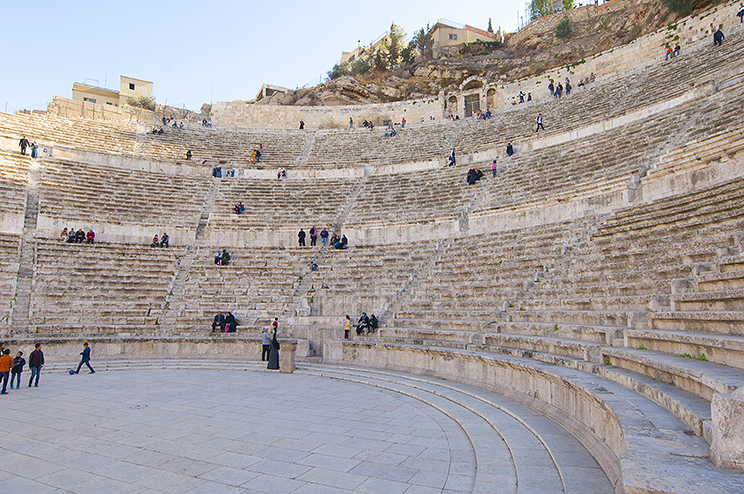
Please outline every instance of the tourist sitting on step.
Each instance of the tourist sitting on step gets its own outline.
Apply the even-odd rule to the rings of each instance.
[[[232,313],[228,311],[228,313],[226,317],[225,318],[224,331],[225,333],[236,332],[237,321],[233,314]]]
[[[169,235],[165,232],[164,232],[161,237],[160,244],[159,244],[161,248],[168,248],[169,246]]]
[[[396,134],[396,132],[394,128],[392,123],[389,123],[386,131],[383,137],[394,137]]]
[[[68,240],[68,229],[65,227],[62,231],[60,235],[60,238],[63,242],[67,242]]]
[[[187,150],[186,155],[186,160],[190,160],[192,156],[192,152],[191,150]]]
[[[348,245],[348,240],[346,236],[342,234],[342,238],[337,243],[334,248],[341,249],[346,249]]]
[[[225,323],[225,317],[222,313],[221,311],[216,315],[215,316],[212,325],[212,332],[222,332],[224,331]]]
[[[375,315],[373,314],[372,314],[369,321],[369,327],[367,333],[367,334],[371,334],[376,332],[379,326],[379,322]]]
[[[334,232],[332,236],[330,241],[330,245],[336,249],[340,241],[340,237]]]
[[[76,239],[76,243],[84,243],[86,236],[85,232],[81,229],[78,229],[78,230],[75,235]]]
[[[154,236],[151,245],[151,247],[158,247],[159,245],[159,238],[157,234],[155,235]]]
[[[235,206],[234,207],[234,212],[237,214],[241,214],[244,212],[245,208],[244,204],[241,202],[236,202]]]
[[[666,60],[670,59],[669,58],[674,56],[674,51],[672,47],[668,47],[668,48],[666,51],[665,61]]]
[[[511,143],[508,143],[506,148],[506,152],[508,156],[512,156],[514,153],[514,149]]]
[[[279,180],[283,178],[286,178],[286,169],[282,167],[279,167],[277,171],[277,177]]]
[[[311,271],[317,271],[318,267],[317,263],[313,262],[311,262],[310,267]]]
[[[370,319],[366,314],[366,312],[362,312],[362,314],[358,320],[358,324],[354,326],[356,330],[357,335],[361,335],[364,331],[369,329],[369,323]]]
[[[221,265],[222,256],[222,252],[219,250],[216,251],[214,258],[214,264],[217,265]]]
[[[213,167],[212,174],[213,177],[217,178],[221,178],[222,176],[222,170],[220,165],[219,164],[215,164]]]
[[[92,244],[94,243],[95,235],[94,231],[91,229],[90,228],[86,235],[86,241],[88,244]]]
[[[66,242],[71,243],[75,243],[76,241],[75,229],[71,227],[68,229],[68,233],[67,237]]]
[[[231,257],[229,253],[224,249],[223,248],[221,256],[220,265],[226,266],[230,263]]]

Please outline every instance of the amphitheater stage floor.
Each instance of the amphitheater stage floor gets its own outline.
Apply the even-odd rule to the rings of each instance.
[[[125,371],[95,360],[96,374],[67,375],[61,365],[42,374],[39,388],[27,388],[29,374],[25,372],[21,389],[0,398],[4,417],[0,421],[0,492],[47,493],[56,492],[103,493],[226,493],[237,492],[288,493],[453,493],[457,492],[552,493],[613,493],[613,488],[596,462],[571,435],[540,414],[507,399],[472,388],[414,376],[331,366],[301,364],[294,375],[265,371],[259,363],[244,363],[232,369],[204,368],[186,362],[170,368],[149,364]]]

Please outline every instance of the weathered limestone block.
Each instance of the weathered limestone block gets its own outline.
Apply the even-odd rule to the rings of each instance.
[[[295,358],[297,346],[297,341],[295,340],[281,341],[280,362],[280,372],[285,373],[293,373],[295,369]]]
[[[718,393],[714,395],[711,403],[712,421],[712,430],[711,457],[715,465],[724,468],[736,468],[744,470],[744,386],[732,393]]]

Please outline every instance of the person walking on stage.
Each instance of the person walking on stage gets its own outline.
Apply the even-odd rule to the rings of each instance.
[[[90,353],[91,351],[87,342],[83,343],[84,349],[80,354],[82,357],[75,374],[78,374],[83,364],[87,365],[90,371],[89,373],[91,374],[95,373],[94,369],[90,366]]]

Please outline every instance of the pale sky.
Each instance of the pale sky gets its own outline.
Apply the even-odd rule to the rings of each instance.
[[[341,52],[352,50],[360,39],[364,46],[384,33],[394,21],[409,35],[440,17],[486,30],[490,16],[495,31],[501,25],[507,33],[517,29],[517,13],[524,15],[524,0],[476,1],[472,0],[376,1],[325,0],[309,1],[278,0],[250,1],[144,1],[34,0],[22,1],[0,0],[0,24],[0,110],[45,109],[54,94],[70,98],[73,81],[119,89],[119,75],[153,81],[156,102],[199,111],[203,102],[253,99],[263,82],[293,88],[317,84],[340,58]]]

